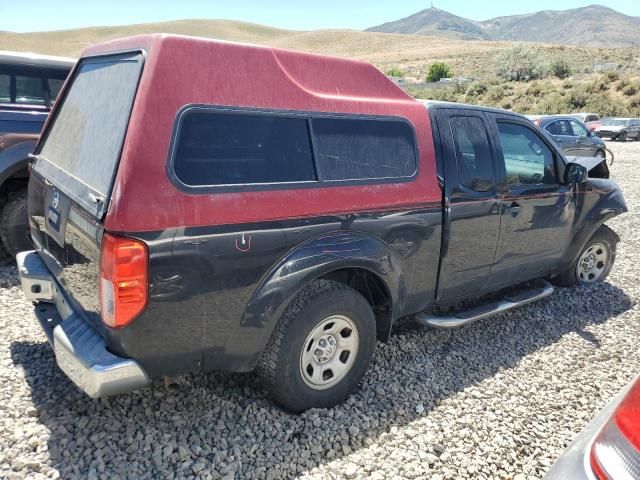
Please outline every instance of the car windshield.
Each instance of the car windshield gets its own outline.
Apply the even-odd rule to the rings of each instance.
[[[602,125],[605,126],[627,126],[629,122],[629,120],[623,119],[616,119],[613,118],[609,119],[605,119],[602,121]]]

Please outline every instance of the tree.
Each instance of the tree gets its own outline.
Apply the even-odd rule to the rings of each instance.
[[[452,75],[452,73],[449,66],[442,62],[437,62],[432,64],[430,68],[426,78],[428,82],[437,82],[443,78],[450,78]]]

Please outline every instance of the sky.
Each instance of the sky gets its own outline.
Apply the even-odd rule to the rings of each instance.
[[[103,26],[153,22],[192,18],[231,19],[263,24],[287,29],[306,30],[330,28],[363,29],[407,16],[430,6],[430,0],[395,0],[391,1],[361,0],[201,0],[113,0],[109,1],[79,0],[0,0],[0,31],[26,32],[31,31],[58,30],[91,26]],[[569,9],[596,3],[613,8],[627,15],[640,16],[640,0],[434,0],[434,6],[458,15],[477,20],[484,20],[499,16],[528,13],[548,9]]]

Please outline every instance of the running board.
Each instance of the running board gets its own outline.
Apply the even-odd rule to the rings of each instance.
[[[512,295],[505,296],[502,300],[479,306],[447,316],[441,316],[430,313],[423,312],[416,315],[416,321],[422,325],[442,329],[454,329],[494,315],[508,311],[546,297],[553,293],[554,288],[551,284],[544,280],[536,280],[533,286],[528,289]]]

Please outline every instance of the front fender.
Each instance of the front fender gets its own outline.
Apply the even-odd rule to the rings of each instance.
[[[590,185],[593,190],[598,193],[599,198],[595,203],[582,217],[579,227],[575,232],[572,240],[565,256],[566,262],[563,267],[567,268],[574,263],[586,243],[596,231],[601,226],[607,221],[612,218],[628,211],[622,190],[612,180],[600,179],[589,179]]]
[[[249,301],[242,320],[242,326],[260,328],[264,333],[262,346],[266,344],[276,323],[295,296],[302,288],[317,278],[334,271],[347,268],[357,268],[366,270],[376,275],[385,283],[392,302],[392,313],[394,319],[401,310],[406,298],[406,288],[400,262],[392,250],[381,240],[365,233],[348,231],[339,231],[313,238],[296,247],[285,256],[262,280]]]

